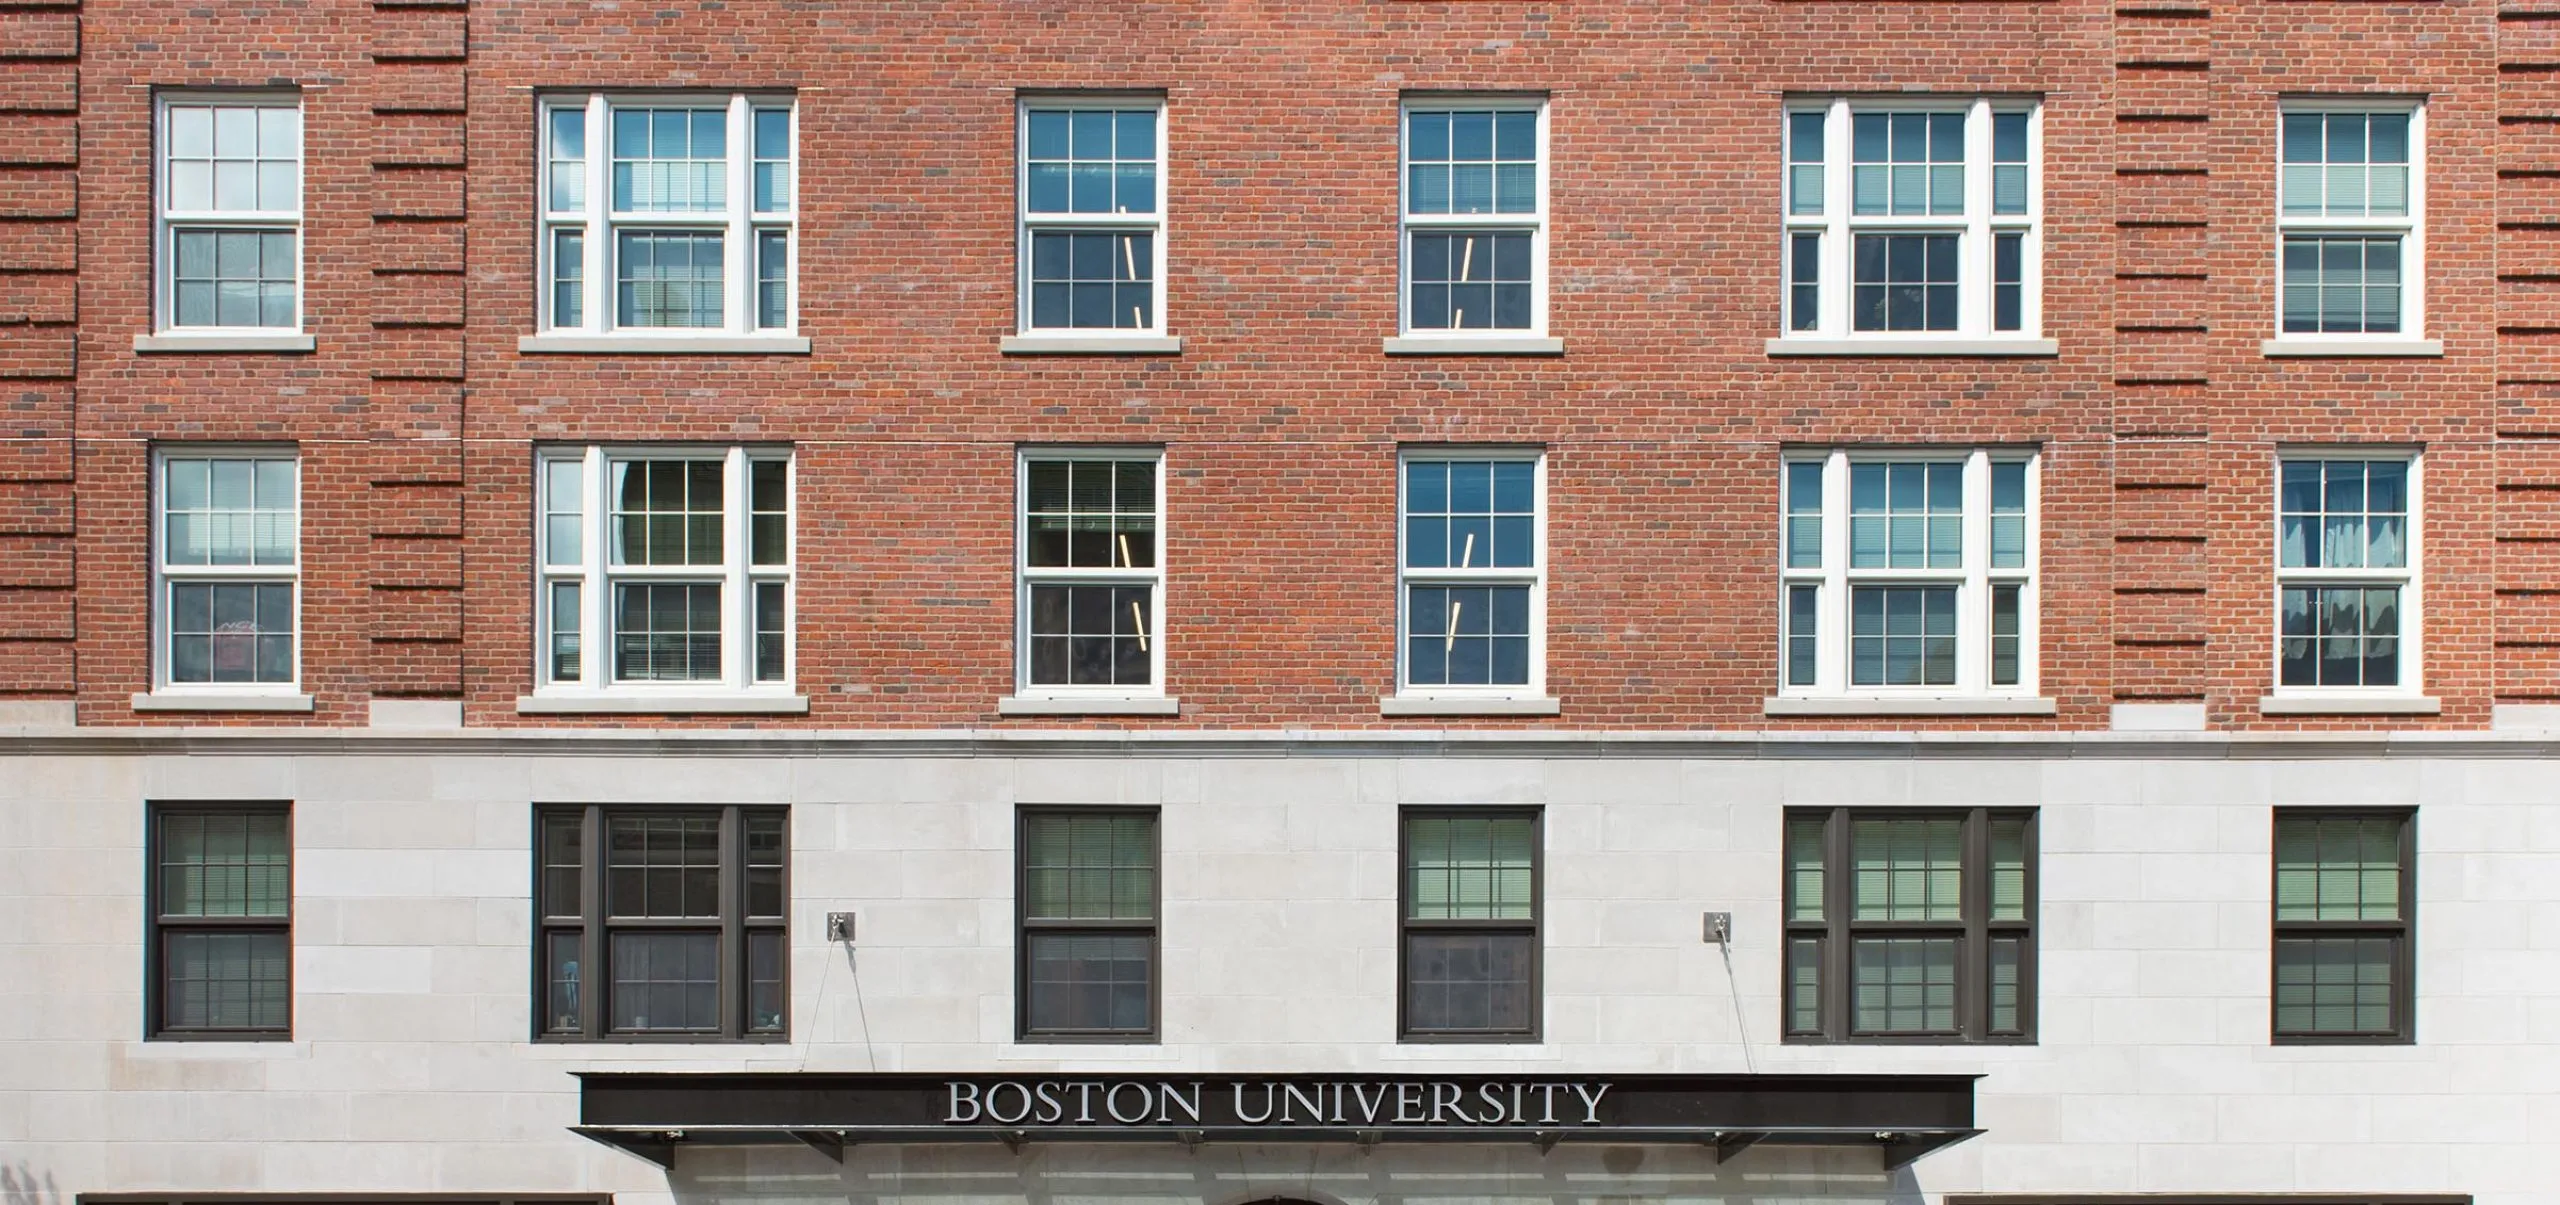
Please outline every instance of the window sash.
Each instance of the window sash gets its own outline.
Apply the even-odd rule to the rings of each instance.
[[[1398,815],[1398,941],[1398,1040],[1406,1042],[1459,1041],[1537,1041],[1543,1031],[1544,848],[1543,812],[1535,808],[1481,808],[1405,807]],[[1530,826],[1528,849],[1528,915],[1524,917],[1479,918],[1416,918],[1415,873],[1417,868],[1414,829],[1417,821],[1478,820],[1527,821]],[[1527,938],[1525,1025],[1451,1028],[1419,1028],[1414,1024],[1416,985],[1413,949],[1416,938],[1470,935]]]
[[[785,1041],[789,1027],[788,916],[791,907],[789,809],[780,806],[726,805],[711,808],[585,805],[536,807],[533,852],[538,881],[548,882],[546,836],[555,820],[575,831],[576,912],[560,916],[538,902],[533,916],[532,984],[534,1038],[538,1041]],[[717,917],[640,917],[612,915],[609,894],[609,824],[614,818],[635,815],[717,816]],[[718,1024],[705,1027],[617,1027],[615,938],[653,934],[713,936]],[[749,915],[750,870],[746,834],[750,820],[773,826],[779,841],[778,862],[752,866],[773,873],[781,903],[778,915]],[[576,956],[572,991],[577,1007],[576,1025],[564,1025],[554,1008],[554,939],[565,940]],[[756,953],[761,943],[780,942],[772,1022],[762,1024],[756,1015]]]
[[[2034,1043],[2036,1030],[2037,933],[2041,897],[2037,813],[2031,808],[1839,808],[1787,808],[1782,822],[1791,835],[1800,822],[1817,825],[1819,836],[1813,850],[1798,850],[1787,837],[1780,970],[1783,1041],[1801,1043],[1939,1044]],[[1856,916],[1857,877],[1851,830],[1858,820],[1962,818],[1959,919],[1868,920]],[[1865,1030],[1858,1022],[1857,941],[1877,937],[1956,937],[1952,1028]],[[1992,826],[2004,821],[2019,822],[2020,916],[1994,920]],[[2000,1026],[1995,1016],[1993,951],[2003,939],[2017,943],[2014,1025]],[[1818,958],[1815,988],[1816,1024],[1799,1024],[1795,950],[1799,942],[1813,943]],[[1806,902],[1798,897],[1797,853],[1818,852],[1821,877],[1819,915],[1806,915]]]
[[[1434,338],[1498,338],[1545,337],[1549,327],[1549,190],[1554,153],[1549,106],[1543,98],[1508,96],[1412,96],[1400,106],[1398,118],[1398,326],[1400,334],[1426,334]],[[1532,211],[1455,214],[1414,213],[1412,187],[1413,115],[1453,111],[1534,112],[1536,116],[1535,202]],[[1524,234],[1529,236],[1529,324],[1525,327],[1416,326],[1413,301],[1416,279],[1413,252],[1414,234],[1443,231],[1480,231],[1491,234]]]

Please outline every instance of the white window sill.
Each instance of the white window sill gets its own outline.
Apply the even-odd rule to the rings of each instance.
[[[1003,716],[1050,716],[1117,715],[1172,716],[1179,714],[1179,699],[1165,696],[1007,696],[998,699],[997,712]]]
[[[1122,336],[1056,334],[1052,335],[1014,335],[1002,337],[999,351],[1006,355],[1160,355],[1181,353],[1182,342],[1179,336]]]
[[[2382,696],[2280,694],[2261,697],[2258,706],[2261,715],[2433,715],[2441,712],[2441,701],[2435,697],[2410,695]]]
[[[211,693],[153,692],[131,695],[131,706],[136,712],[313,712],[314,698],[307,693]]]
[[[1388,717],[1467,716],[1552,716],[1561,714],[1560,700],[1547,696],[1524,697],[1396,695],[1379,699],[1380,715]]]
[[[632,692],[628,693],[565,693],[518,696],[515,710],[520,714],[578,715],[585,714],[666,715],[701,714],[806,714],[810,706],[806,695],[771,693],[744,693],[667,694]]]
[[[309,334],[207,333],[165,332],[154,334],[133,336],[133,351],[143,354],[230,353],[308,353],[316,350],[316,337]]]
[[[2020,697],[1795,697],[1783,696],[1764,699],[1763,711],[1766,716],[2047,716],[2057,714],[2057,702],[2054,698],[2030,696]]]
[[[2264,356],[2274,358],[2337,358],[2442,357],[2444,352],[2442,341],[2430,339],[2318,340],[2277,338],[2264,340],[2260,348]]]
[[[520,336],[516,350],[524,354],[671,355],[696,354],[809,354],[812,345],[808,337],[780,335],[627,335],[540,334]]]
[[[1936,356],[1959,357],[2048,357],[2058,355],[2058,340],[2042,338],[2004,337],[1973,339],[1943,338],[1842,338],[1788,337],[1766,339],[1765,354],[1777,357],[1919,357]]]
[[[1384,338],[1382,351],[1390,356],[1449,355],[1558,356],[1564,354],[1564,342],[1558,337],[1518,336],[1438,336],[1407,335]]]

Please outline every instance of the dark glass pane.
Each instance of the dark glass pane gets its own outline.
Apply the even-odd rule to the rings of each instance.
[[[1405,1029],[1415,1033],[1527,1033],[1534,1027],[1535,1003],[1532,983],[1537,939],[1529,933],[1471,933],[1409,932],[1406,938],[1406,986]]]
[[[611,1028],[618,1032],[717,1032],[720,1024],[718,997],[718,935],[709,933],[677,933],[617,932],[611,936]]]
[[[785,978],[786,943],[783,933],[757,930],[748,934],[748,1013],[746,1029],[752,1033],[780,1033],[784,1030],[787,1005]]]
[[[2274,950],[2276,980],[2274,1004],[2276,1033],[2292,1035],[2388,1035],[2396,1032],[2395,985],[2399,964],[2399,938],[2385,936],[2277,937]]]
[[[745,843],[746,915],[752,918],[779,918],[785,915],[783,886],[785,830],[785,818],[780,815],[749,815],[742,821]]]
[[[608,914],[617,917],[675,917],[714,918],[720,915],[718,895],[718,816],[705,814],[659,813],[608,816]]]
[[[1957,973],[1960,939],[1953,937],[1856,938],[1851,944],[1853,960],[1853,1028],[1860,1033],[1948,1033],[1957,1030]]]
[[[163,931],[161,1022],[166,1029],[284,1030],[289,1017],[288,938],[282,931],[234,932],[182,929]]]
[[[543,1023],[546,1033],[574,1033],[582,1031],[582,942],[579,933],[554,931],[543,934],[545,968],[545,1012]]]
[[[542,822],[542,915],[554,917],[575,917],[581,915],[583,896],[581,881],[583,823],[579,815],[572,813],[555,813],[544,816]]]
[[[1144,1032],[1151,1027],[1152,938],[1143,934],[1077,934],[1034,932],[1025,935],[1026,962],[1025,1005],[1027,1028],[1036,1032]]]

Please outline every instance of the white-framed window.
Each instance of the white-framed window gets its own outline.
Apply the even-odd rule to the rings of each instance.
[[[2288,450],[2279,457],[2276,508],[2276,683],[2282,692],[2413,694],[2420,690],[2420,493],[2422,456],[2411,450],[2350,448]]]
[[[1543,97],[1407,97],[1401,109],[1401,331],[1454,336],[1544,335],[1547,328],[1547,105]]]
[[[542,177],[538,257],[541,329],[552,332],[651,336],[786,334],[796,329],[796,103],[788,94],[596,94],[547,95],[540,104]]]
[[[177,447],[158,450],[154,458],[154,690],[176,693],[294,693],[299,689],[299,490],[297,453],[289,447]]]
[[[1817,696],[2034,696],[2037,686],[2038,454],[2027,448],[1833,448],[1790,451],[1783,457],[1780,614],[1781,694]]]
[[[1788,338],[1979,339],[2035,336],[2040,329],[2041,105],[2033,98],[1895,97],[1790,98],[1784,109],[1785,186],[1783,331]]]
[[[744,447],[588,447],[545,449],[536,461],[537,595],[535,609],[537,691],[788,691],[794,676],[795,555],[793,462],[788,450]]]
[[[292,93],[167,93],[157,96],[157,164],[155,328],[192,333],[267,333],[302,328],[302,138],[300,98]]]
[[[1164,102],[1160,98],[1137,96],[1050,96],[1025,98],[1018,107],[1020,281],[1020,328],[1025,334],[1160,335],[1164,332],[1165,200]]]
[[[1399,691],[1409,694],[1530,698],[1544,695],[1544,619],[1546,543],[1545,458],[1541,450],[1517,448],[1410,449],[1402,456],[1399,478]]]
[[[2278,212],[2278,339],[2289,341],[2345,341],[2418,338],[2422,333],[2424,210],[2423,159],[2424,105],[2413,101],[2364,98],[2289,98],[2282,102]]]
[[[1019,453],[1017,646],[1020,693],[1026,697],[1162,695],[1166,652],[1161,619],[1163,583],[1163,452],[1152,448],[1027,447]]]

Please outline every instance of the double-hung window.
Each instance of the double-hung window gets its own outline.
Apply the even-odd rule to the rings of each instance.
[[[1539,1033],[1542,891],[1540,876],[1540,813],[1521,809],[1458,809],[1410,808],[1402,816],[1401,934],[1402,1034],[1408,1039],[1534,1040]]]
[[[156,457],[156,690],[174,693],[292,693],[298,681],[298,460],[291,449],[178,450],[164,450]]]
[[[1782,305],[1785,337],[1812,339],[2027,339],[2040,330],[2040,106],[2030,98],[1833,98],[1790,101],[1785,110],[1785,246]]]
[[[2339,809],[2285,808],[2275,811],[2273,1035],[2278,1042],[2405,1042],[2413,1038],[2414,813],[2406,809]]]
[[[2281,458],[2278,506],[2278,688],[2404,693],[2419,689],[2419,548],[2416,504],[2420,465],[2416,455],[2294,454]]]
[[[742,447],[623,449],[591,447],[547,450],[537,458],[537,678],[540,692],[614,691],[699,693],[706,688],[786,694],[793,677],[793,587],[792,462],[786,450]]]
[[[2421,334],[2423,198],[2421,141],[2424,107],[2364,100],[2288,100],[2281,114],[2279,204],[2279,341],[2415,339]]]
[[[1161,625],[1161,452],[1157,450],[1049,449],[1021,453],[1020,614],[1020,684],[1025,696],[1151,695],[1163,692],[1164,643]]]
[[[287,804],[155,803],[150,807],[150,1034],[165,1038],[281,1039],[289,1035],[291,1010],[291,838]]]
[[[539,257],[542,330],[557,334],[623,334],[650,337],[781,335],[796,330],[796,107],[790,96],[584,95],[547,96],[541,108],[544,175]]]
[[[1020,816],[1019,1032],[1027,1039],[1066,1038],[1143,1040],[1155,1034],[1157,919],[1160,898],[1157,813],[1151,809],[1026,809]]]
[[[1785,813],[1784,1010],[1786,1039],[1793,1041],[2031,1042],[2035,1009],[2036,815],[2029,810],[1792,808]]]
[[[1544,458],[1534,450],[1408,453],[1402,465],[1400,587],[1400,689],[1411,694],[1526,698],[1543,694],[1544,561]]]
[[[1403,111],[1403,279],[1402,329],[1406,334],[1543,336],[1546,330],[1546,104],[1533,98],[1408,99]]]
[[[787,809],[777,807],[658,808],[585,805],[537,808],[536,1029],[542,1037],[570,1039],[648,1038],[713,1039],[779,1038],[787,1025]]]
[[[2033,696],[2036,686],[2037,455],[2028,449],[1812,450],[1787,454],[1782,470],[1781,685],[1784,695]]]
[[[299,98],[292,95],[172,93],[160,97],[156,327],[161,331],[202,334],[291,332],[301,328],[302,131]]]
[[[1164,106],[1159,98],[1103,98],[1026,99],[1020,107],[1021,330],[1026,334],[1088,336],[1150,336],[1164,333]]]

